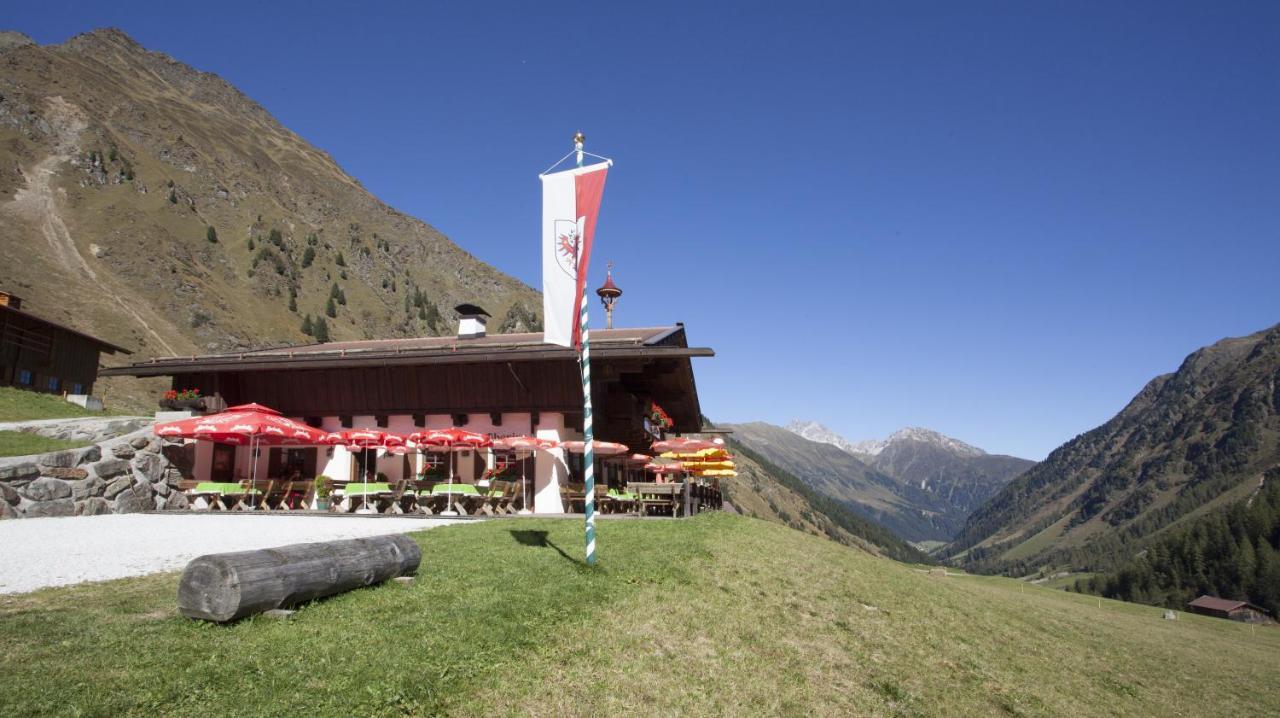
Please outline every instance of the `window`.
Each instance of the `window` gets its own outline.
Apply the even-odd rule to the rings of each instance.
[[[59,389],[59,379],[56,377],[48,377],[46,384],[47,390],[51,392],[57,392]]]
[[[33,382],[33,376],[31,371],[26,369],[18,369],[16,377],[17,383],[24,386],[31,386]]]
[[[71,394],[80,395],[84,394],[84,388],[83,384],[79,383],[73,383],[71,386]]]

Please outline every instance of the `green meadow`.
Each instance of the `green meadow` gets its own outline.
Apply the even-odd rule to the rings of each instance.
[[[5,715],[109,716],[130,715],[630,715],[1140,716],[1277,715],[1280,708],[1274,677],[1280,666],[1280,631],[1179,613],[1177,621],[1162,620],[1162,610],[981,576],[949,575],[893,562],[763,521],[722,514],[705,514],[689,520],[602,521],[599,528],[602,561],[594,570],[581,564],[581,523],[569,520],[500,520],[446,527],[416,534],[425,556],[415,583],[374,586],[306,605],[290,620],[254,618],[223,627],[183,619],[175,612],[176,573],[0,597],[0,708]]]

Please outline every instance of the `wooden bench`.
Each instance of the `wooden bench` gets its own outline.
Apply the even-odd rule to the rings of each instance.
[[[684,484],[675,483],[662,483],[641,482],[628,484],[628,489],[635,495],[639,513],[643,515],[648,515],[651,509],[674,516],[679,516]]]

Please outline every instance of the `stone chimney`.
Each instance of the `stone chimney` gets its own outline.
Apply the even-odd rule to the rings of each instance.
[[[473,304],[462,304],[454,307],[459,316],[458,339],[473,339],[485,336],[488,313],[483,309]]]

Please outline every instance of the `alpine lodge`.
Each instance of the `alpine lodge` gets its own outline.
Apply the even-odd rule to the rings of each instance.
[[[193,508],[288,510],[317,507],[317,494],[332,494],[332,511],[420,514],[563,514],[583,510],[583,383],[577,350],[543,342],[543,333],[487,335],[485,310],[466,304],[457,307],[460,328],[453,336],[333,342],[198,356],[156,358],[102,371],[103,376],[170,377],[170,386],[157,417],[156,434],[172,441]],[[659,498],[672,516],[720,506],[718,476],[731,476],[732,463],[717,442],[683,436],[703,430],[692,359],[715,356],[711,348],[690,346],[683,323],[670,326],[594,330],[590,335],[596,498],[601,511],[640,512]],[[219,415],[236,416],[238,412],[294,427],[295,440],[241,440],[213,429]],[[192,428],[166,436],[165,426]]]

